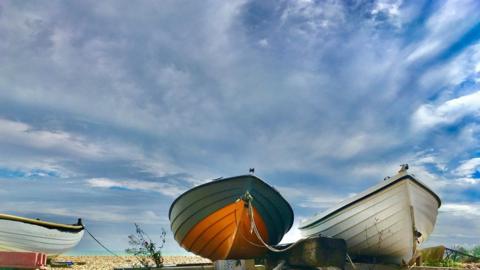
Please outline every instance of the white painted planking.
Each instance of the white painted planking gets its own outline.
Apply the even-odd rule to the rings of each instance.
[[[0,220],[0,250],[5,251],[22,251],[41,252],[51,256],[63,253],[77,245],[83,236],[84,231],[75,232],[61,231],[57,229],[50,229],[37,225],[8,220]]]
[[[387,261],[399,263],[403,261],[407,262],[414,256],[417,246],[426,240],[433,230],[436,220],[440,203],[438,196],[422,183],[404,171],[389,179],[373,187],[302,223],[300,229],[303,236],[320,235],[339,238],[346,240],[349,253],[353,255],[364,255],[380,257]],[[415,231],[419,232],[421,236],[416,235]]]

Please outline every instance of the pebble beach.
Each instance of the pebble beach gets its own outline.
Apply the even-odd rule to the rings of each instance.
[[[90,270],[111,270],[115,268],[127,267],[131,267],[139,264],[135,257],[129,256],[122,256],[118,257],[112,256],[60,256],[51,261],[56,262],[66,262],[70,261],[74,263],[72,267],[68,269]],[[211,263],[211,261],[207,259],[197,256],[164,256],[164,265],[181,264],[206,263]],[[48,266],[47,269],[62,269],[64,268]]]
[[[90,270],[113,270],[114,268],[131,267],[137,264],[137,260],[131,256],[123,256],[119,257],[109,256],[59,256],[52,261],[57,262],[65,262],[70,261],[75,264],[67,269]],[[210,260],[197,256],[164,256],[164,263],[167,267],[169,265],[180,264],[212,263]],[[459,266],[459,269],[480,270],[480,263],[465,263]],[[65,267],[53,267],[49,265],[47,268],[48,270],[57,269],[65,269]]]

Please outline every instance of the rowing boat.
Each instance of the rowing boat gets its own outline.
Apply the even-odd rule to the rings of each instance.
[[[78,244],[82,237],[84,232],[84,227],[80,220],[75,224],[71,225],[51,222],[5,214],[0,214],[0,251],[36,252],[44,253],[50,256],[55,256],[65,252]]]
[[[272,187],[254,175],[243,175],[229,178],[215,180],[196,187],[179,196],[172,204],[169,211],[169,216],[174,237],[179,244],[188,251],[212,260],[229,259],[245,259],[259,257],[267,252],[266,245],[273,245],[278,244],[284,235],[291,227],[293,223],[293,210],[286,200]]]
[[[342,202],[338,205],[301,223],[299,228],[303,236],[313,236],[318,235],[346,239],[349,254],[360,258],[365,257],[373,258],[377,261],[405,264],[409,264],[416,255],[417,247],[427,239],[433,230],[441,200],[434,192],[412,174],[407,173],[408,165],[404,165],[397,175],[393,176],[355,196]]]

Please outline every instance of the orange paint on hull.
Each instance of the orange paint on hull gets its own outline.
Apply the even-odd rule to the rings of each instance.
[[[264,254],[267,250],[256,237],[255,233],[250,233],[250,218],[248,212],[248,208],[243,200],[239,200],[213,213],[194,226],[187,234],[181,244],[187,250],[201,256],[212,260],[229,259],[242,259],[258,257]],[[268,242],[268,232],[265,224],[262,218],[254,207],[254,218],[257,227],[264,241]]]

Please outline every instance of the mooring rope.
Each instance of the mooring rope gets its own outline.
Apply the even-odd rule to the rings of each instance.
[[[262,244],[255,243],[246,238],[245,235],[244,235],[242,230],[239,231],[241,238],[242,236],[243,241],[244,240],[253,246],[257,247],[264,248],[264,245]]]
[[[259,232],[254,219],[254,214],[252,202],[253,200],[253,196],[247,191],[243,197],[243,200],[247,202],[248,203],[249,215],[251,223],[251,227],[250,232],[255,232],[255,234],[260,242],[268,249],[273,252],[277,252],[278,253],[287,251],[291,249],[302,241],[308,239],[312,238],[314,236],[310,236],[306,238],[302,238],[298,240],[289,246],[283,249],[277,249],[269,245],[264,241]],[[356,267],[348,253],[346,255],[347,259],[351,265],[354,270],[356,269]],[[249,242],[251,241],[246,240]]]
[[[348,253],[346,253],[347,260],[348,260],[354,270],[356,270],[356,266],[352,260]]]
[[[250,233],[254,232],[259,241],[268,249],[273,252],[277,252],[278,253],[287,251],[291,249],[298,244],[303,240],[310,238],[310,237],[300,239],[283,249],[278,249],[266,243],[259,232],[254,219],[254,214],[252,202],[253,200],[253,196],[247,191],[243,197],[243,200],[247,202],[248,203],[249,215],[251,223]]]
[[[108,252],[117,257],[121,257],[120,256],[113,252],[104,245],[89,232],[87,228],[85,228],[85,230],[98,244]]]

